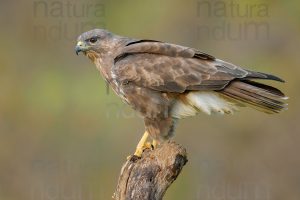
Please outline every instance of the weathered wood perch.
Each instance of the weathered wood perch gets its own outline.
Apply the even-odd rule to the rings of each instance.
[[[162,200],[165,193],[168,188],[176,179],[180,173],[183,167],[187,161],[187,154],[185,148],[173,142],[167,142],[154,150],[146,149],[143,153],[141,159],[133,156],[123,165],[120,175],[116,191],[113,197],[116,200]]]

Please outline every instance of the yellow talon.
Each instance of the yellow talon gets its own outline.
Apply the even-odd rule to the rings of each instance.
[[[136,148],[136,150],[134,154],[134,156],[141,157],[144,150],[147,149],[156,149],[157,145],[158,145],[158,141],[154,139],[152,143],[148,142],[147,143],[148,136],[149,138],[149,133],[146,131],[139,142]],[[128,160],[130,160],[132,156],[128,156],[127,159]]]
[[[157,148],[158,144],[159,144],[157,140],[154,139],[152,143],[152,148],[155,149]]]
[[[140,157],[141,157],[144,149],[136,149],[135,153],[134,154],[135,156]]]
[[[138,157],[141,157],[144,149],[147,148],[148,145],[152,146],[151,145],[151,144],[146,143],[147,140],[149,135],[147,131],[146,131],[142,137],[138,144],[135,152],[134,155]]]
[[[152,149],[153,145],[152,143],[148,142],[146,142],[143,149]]]

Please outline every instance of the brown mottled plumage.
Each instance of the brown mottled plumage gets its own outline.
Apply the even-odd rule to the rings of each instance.
[[[283,80],[273,75],[247,70],[242,68],[218,59],[212,56],[192,48],[151,40],[142,40],[132,39],[115,35],[105,30],[97,29],[82,34],[78,39],[78,43],[76,47],[76,53],[84,52],[95,64],[105,79],[119,96],[141,114],[144,118],[146,131],[151,135],[153,139],[160,140],[169,139],[174,131],[176,121],[181,118],[195,115],[201,111],[209,114],[214,113],[233,113],[239,106],[250,105],[257,109],[269,113],[277,113],[285,109],[287,105],[280,101],[286,98],[284,94],[276,88],[260,83],[252,81],[255,79],[266,79],[284,82]]]

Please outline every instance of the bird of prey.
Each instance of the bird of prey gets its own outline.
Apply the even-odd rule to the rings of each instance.
[[[96,29],[84,33],[78,37],[77,44],[75,48],[77,55],[81,52],[91,60],[114,91],[124,101],[143,116],[145,127],[145,133],[136,147],[135,156],[141,157],[144,147],[150,144],[147,140],[149,136],[153,139],[152,147],[171,138],[174,132],[176,123],[179,119],[196,115],[200,112],[211,114],[217,113],[222,114],[231,114],[243,106],[249,106],[266,113],[277,113],[287,108],[287,104],[282,101],[288,98],[277,88],[255,81],[264,79],[285,82],[280,78],[270,74],[248,70],[216,58],[196,49],[154,40],[134,39],[116,35],[106,30]]]

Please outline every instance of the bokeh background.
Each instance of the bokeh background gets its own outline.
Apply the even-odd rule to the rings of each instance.
[[[121,166],[128,155],[132,153],[143,132],[143,121],[108,88],[92,63],[86,57],[74,55],[74,47],[77,36],[83,32],[95,28],[105,28],[118,34],[136,38],[146,38],[160,40],[197,48],[227,61],[255,70],[273,73],[287,80],[286,84],[271,83],[284,91],[289,97],[289,110],[277,115],[269,115],[246,108],[234,115],[225,117],[200,115],[196,117],[183,120],[179,123],[175,140],[187,148],[189,155],[189,162],[178,179],[167,192],[165,200],[193,199],[198,200],[300,200],[300,108],[299,104],[300,92],[300,58],[299,54],[300,36],[300,22],[299,1],[271,1],[257,0],[251,1],[197,0],[51,0],[4,1],[0,0],[0,189],[0,200],[95,200],[110,199],[114,191]]]

